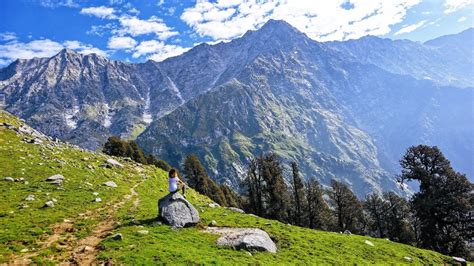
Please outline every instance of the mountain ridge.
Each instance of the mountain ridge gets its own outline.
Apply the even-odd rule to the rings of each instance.
[[[270,135],[277,132],[292,132],[278,120],[278,115],[285,114],[285,123],[297,125],[304,131],[310,127],[312,132],[296,141],[300,152],[318,147],[335,162],[333,167],[325,169],[326,174],[318,177],[325,180],[338,177],[353,181],[354,176],[337,177],[338,168],[345,169],[344,162],[350,162],[356,176],[365,176],[360,184],[373,179],[371,187],[381,191],[380,184],[386,181],[393,184],[388,187],[396,189],[393,177],[401,150],[417,141],[440,140],[428,134],[427,113],[407,119],[414,125],[426,124],[412,134],[397,134],[397,128],[390,126],[392,121],[377,119],[386,116],[380,109],[392,112],[384,104],[397,108],[396,104],[380,101],[386,93],[392,93],[399,102],[404,103],[394,92],[400,89],[396,86],[426,86],[436,90],[448,84],[464,87],[473,83],[468,70],[452,66],[470,63],[456,54],[452,55],[456,60],[441,64],[443,49],[436,49],[412,42],[368,38],[344,42],[319,43],[311,39],[284,21],[271,21],[258,30],[248,32],[241,37],[230,42],[213,45],[200,45],[181,55],[159,62],[149,61],[138,64],[128,64],[99,57],[85,56],[66,50],[51,58],[20,61],[0,70],[0,91],[6,95],[7,110],[24,118],[34,126],[49,134],[90,149],[97,149],[111,134],[126,138],[134,138],[144,132],[138,139],[148,151],[160,157],[169,158],[176,166],[182,162],[178,158],[158,151],[160,144],[150,142],[150,130],[157,121],[182,116],[179,112],[193,105],[198,97],[208,97],[220,88],[231,85],[252,88],[253,99],[259,99],[266,107],[251,105],[265,127],[254,129],[272,133],[262,140],[268,147],[277,144]],[[468,135],[461,132],[471,132],[473,127],[466,126],[456,131],[453,137],[448,137],[442,147],[448,147],[447,154],[452,157],[460,150],[453,163],[472,176],[473,171],[466,161],[472,151],[472,139],[467,138],[467,149],[453,144]],[[220,168],[211,166],[213,159],[208,159],[207,166],[215,179],[231,182],[235,188],[238,184],[235,172],[242,172],[245,163],[241,161],[231,177]],[[181,143],[185,136],[180,139],[166,139],[168,148],[203,154],[201,158],[205,162],[203,150],[189,150]],[[445,117],[447,102],[441,109],[433,107],[440,98],[436,96],[432,104],[424,100],[424,95],[416,95],[427,106]],[[205,101],[194,108],[194,114],[210,112]],[[338,129],[353,136],[337,144]],[[220,109],[220,103],[226,101],[229,95],[221,95],[221,99],[213,99],[215,110]],[[460,111],[467,113],[467,121],[471,120],[471,114],[461,98]],[[217,128],[203,129],[203,137],[211,138]],[[389,125],[389,132],[370,121],[379,121]],[[323,143],[314,136],[323,137],[323,132],[332,138]],[[385,147],[375,141],[397,141]],[[391,90],[381,91],[374,85],[390,86]],[[380,94],[376,98],[364,87],[369,87]],[[370,163],[358,169],[366,155]],[[217,144],[211,157],[221,157],[225,154],[217,155]],[[275,114],[270,121],[264,116],[267,112]],[[318,168],[314,161],[303,168]],[[226,124],[226,118],[222,117],[214,123]],[[266,100],[253,92],[265,92]],[[379,173],[371,178],[369,168]],[[315,175],[314,171],[306,170],[305,176]],[[363,108],[365,104],[372,102],[372,109]],[[224,142],[221,148],[232,153]],[[405,58],[406,51],[417,51]],[[285,138],[281,135],[278,142],[285,143]],[[468,93],[464,93],[466,100],[473,97]],[[412,82],[410,77],[419,80],[423,83]],[[204,124],[209,116],[198,120]],[[61,56],[73,59],[61,61]],[[304,161],[301,157],[286,157]],[[330,123],[317,124],[325,119]],[[367,57],[363,54],[366,50],[370,52]],[[170,119],[177,124],[180,119]],[[365,147],[359,152],[355,147]],[[397,78],[404,81],[396,84]],[[245,123],[234,128],[245,127]],[[305,108],[297,107],[303,103]],[[389,44],[382,47],[379,43]]]

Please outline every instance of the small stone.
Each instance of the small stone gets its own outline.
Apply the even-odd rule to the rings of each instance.
[[[2,179],[5,181],[10,182],[14,182],[14,179],[11,177],[6,177]]]
[[[107,158],[106,163],[109,165],[113,167],[123,168],[123,165],[114,159],[108,159]]]
[[[209,225],[209,226],[213,227],[217,226],[217,222],[214,220],[212,220]]]
[[[19,178],[15,179],[15,182],[21,182],[25,181],[25,178]]]
[[[29,251],[27,248],[25,248],[19,251],[22,253],[25,253]]]
[[[368,245],[373,247],[374,245],[371,241],[367,240],[366,239],[364,243]]]
[[[116,233],[118,234],[114,234],[111,238],[114,240],[122,240],[123,239],[123,235],[120,233]]]
[[[466,260],[460,257],[456,257],[454,256],[451,258],[457,262],[465,263],[466,261]]]
[[[252,253],[248,251],[246,251],[246,253],[248,256],[252,256]]]
[[[93,170],[95,168],[91,165],[87,165],[86,168],[90,170]]]
[[[50,207],[54,207],[54,202],[52,201],[47,201],[44,206],[45,208]]]
[[[57,203],[57,200],[54,198],[52,198],[52,201],[55,203]]]
[[[46,179],[46,181],[52,181],[63,180],[65,179],[64,176],[60,175],[61,174],[58,174],[51,176]]]
[[[85,246],[81,248],[80,251],[82,253],[89,253],[93,251],[94,249],[92,247],[88,246]]]
[[[348,230],[346,230],[345,229],[344,234],[351,235],[353,234]]]
[[[403,258],[407,261],[412,261],[412,258],[407,256],[406,256]]]
[[[131,224],[135,225],[139,225],[140,223],[138,220],[134,219],[132,219]]]
[[[100,194],[98,192],[94,192],[92,193],[94,196],[98,196]]]
[[[29,205],[28,205],[24,203],[22,203],[21,205],[20,203],[20,208],[29,208]]]
[[[210,203],[207,205],[211,208],[220,207],[220,205],[216,203]]]
[[[102,199],[100,198],[95,198],[95,200],[93,201],[98,202],[102,202]]]
[[[270,226],[271,224],[272,223],[268,222],[263,225],[265,225]]]
[[[147,230],[139,230],[138,233],[142,235],[146,235],[150,232]]]
[[[226,209],[228,209],[235,212],[242,213],[246,213],[241,209],[233,207],[229,207]]]
[[[28,195],[25,199],[27,201],[34,201],[35,200],[35,196],[31,194],[32,195]]]
[[[117,184],[116,183],[112,181],[108,181],[108,182],[103,183],[103,185],[110,187],[116,188],[117,186]]]

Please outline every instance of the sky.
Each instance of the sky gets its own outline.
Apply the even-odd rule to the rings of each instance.
[[[35,57],[51,57],[65,47],[84,54],[97,53],[110,59],[128,62],[160,61],[183,53],[203,42],[212,44],[241,37],[246,31],[257,29],[270,19],[283,19],[316,41],[326,41],[356,39],[368,35],[394,39],[408,39],[421,42],[444,35],[457,33],[474,26],[474,0],[212,0],[185,1],[171,0],[143,0],[139,1],[111,0],[0,0],[0,67],[6,66],[17,58],[28,59]]]

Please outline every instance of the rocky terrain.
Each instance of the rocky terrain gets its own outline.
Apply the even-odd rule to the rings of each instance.
[[[87,264],[154,264],[166,262],[172,264],[217,264],[221,265],[252,264],[316,264],[327,263],[340,264],[350,262],[360,264],[379,263],[400,264],[405,263],[428,264],[455,263],[454,259],[435,252],[393,242],[364,236],[319,231],[293,226],[247,214],[238,209],[221,207],[204,196],[190,189],[185,200],[181,198],[177,204],[190,203],[196,208],[193,212],[194,217],[198,216],[197,225],[185,228],[173,227],[157,219],[157,200],[167,195],[167,177],[165,172],[153,166],[141,165],[126,159],[110,157],[98,152],[90,152],[79,147],[58,141],[32,129],[22,121],[6,112],[0,111],[0,263],[21,264]],[[169,202],[160,207],[173,208]]]
[[[23,118],[34,127],[52,136],[92,150],[99,148],[110,134],[128,138],[136,138],[145,150],[178,166],[187,153],[197,153],[214,179],[238,188],[248,158],[270,150],[276,151],[285,161],[298,160],[306,177],[315,176],[325,184],[332,178],[344,179],[360,196],[370,191],[398,190],[394,177],[398,170],[398,161],[408,146],[418,144],[438,145],[452,162],[456,169],[473,178],[474,130],[472,49],[473,29],[455,35],[442,37],[422,44],[405,40],[395,41],[373,37],[343,42],[317,43],[283,21],[270,21],[259,30],[248,32],[239,39],[214,45],[201,44],[182,55],[158,63],[151,61],[140,64],[129,64],[108,60],[96,55],[81,55],[66,49],[54,57],[18,60],[0,71],[0,93],[5,95],[7,110]]]

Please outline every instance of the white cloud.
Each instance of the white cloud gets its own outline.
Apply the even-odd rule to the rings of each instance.
[[[114,15],[115,11],[114,8],[102,6],[96,6],[98,7],[94,7],[82,8],[80,12],[82,14],[88,15],[95,16],[102,19],[113,19],[117,17]]]
[[[16,34],[12,32],[2,32],[4,33],[0,33],[0,40],[3,41],[7,42],[9,41],[16,40],[17,38]]]
[[[370,1],[364,0],[333,0],[329,1],[291,0],[218,0],[214,3],[207,0],[200,0],[192,7],[185,9],[181,18],[201,36],[208,36],[216,40],[230,39],[241,36],[248,30],[254,30],[270,19],[283,19],[313,39],[320,41],[341,40],[359,38],[366,35],[384,35],[391,31],[390,27],[403,21],[408,10],[418,4],[422,0],[374,0]]]
[[[142,41],[139,45],[135,47],[134,52],[132,56],[134,58],[138,58],[143,56],[147,56],[147,59],[158,61],[162,61],[167,58],[179,55],[189,50],[189,48],[179,47],[181,46],[165,44],[164,42],[155,40],[149,40],[147,41]]]
[[[91,53],[97,54],[101,56],[107,56],[107,52],[104,51],[89,44],[85,44],[78,41],[72,40],[74,41],[65,41],[63,44],[64,47],[70,49],[74,50],[82,54],[93,54]]]
[[[56,54],[64,48],[68,48],[73,49],[79,52],[84,54],[95,53],[105,56],[106,52],[94,47],[91,45],[82,43],[78,41],[66,41],[63,43],[61,43],[47,39],[43,39],[39,40],[34,40],[26,43],[22,42],[11,42],[4,44],[0,44],[0,65],[5,64],[17,59],[30,59],[36,57],[50,57]]]
[[[417,29],[421,27],[426,24],[427,21],[425,20],[423,20],[417,23],[405,26],[395,33],[394,34],[394,35],[398,35],[412,32]]]
[[[130,37],[118,36],[113,36],[109,39],[108,44],[108,48],[113,49],[130,49],[135,47],[137,43],[134,39]]]
[[[62,7],[67,7],[76,8],[80,6],[73,0],[40,0],[39,3],[41,5],[45,7],[55,9],[53,8]]]
[[[117,34],[122,35],[128,34],[135,37],[136,36],[150,34],[154,34],[161,40],[165,40],[173,36],[179,34],[170,28],[160,19],[154,16],[150,17],[149,19],[145,20],[140,19],[134,16],[120,16],[119,21],[122,28],[112,31]]]
[[[464,17],[460,17],[457,21],[458,22],[463,22],[467,20],[467,17],[463,16]]]
[[[444,12],[448,14],[448,13],[452,13],[457,11],[463,9],[463,8],[473,4],[473,1],[471,0],[445,0],[444,7],[445,7],[445,11]]]

